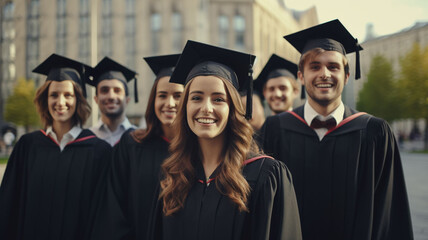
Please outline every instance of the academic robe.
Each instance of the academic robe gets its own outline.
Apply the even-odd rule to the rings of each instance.
[[[96,225],[93,232],[92,239],[108,240],[109,239],[146,239],[149,217],[152,210],[155,196],[155,192],[160,180],[160,167],[162,163],[169,155],[169,141],[165,137],[157,136],[146,139],[140,143],[135,141],[131,135],[131,131],[127,131],[123,135],[121,139],[114,149],[113,162],[108,176],[106,192],[96,218]]]
[[[47,135],[44,131],[40,130],[22,136],[15,146],[9,159],[3,180],[0,189],[0,239],[11,240],[19,239],[44,240],[56,239],[66,240],[85,239],[93,220],[95,206],[100,197],[98,189],[108,165],[111,148],[107,143],[99,139],[89,130],[82,130],[77,139],[71,142],[61,151],[59,145]]]
[[[345,107],[344,120],[335,128],[330,130],[321,141],[314,130],[308,126],[304,119],[302,106],[293,111],[280,114],[267,119],[263,128],[263,144],[265,153],[270,154],[287,165],[293,177],[295,191],[298,202],[304,240],[344,240],[412,240],[413,236],[409,207],[401,160],[395,139],[389,125],[383,120]]]
[[[239,211],[236,205],[229,198],[218,191],[215,179],[218,170],[214,171],[209,181],[205,181],[204,169],[200,163],[196,165],[196,178],[188,194],[183,208],[169,216],[165,216],[162,211],[162,200],[159,200],[151,220],[151,227],[148,239],[157,240],[235,240],[244,239],[265,240],[269,239],[276,240],[301,240],[301,232],[297,204],[290,174],[285,165],[278,161],[264,157],[244,165],[243,174],[252,189],[247,205],[249,212]]]

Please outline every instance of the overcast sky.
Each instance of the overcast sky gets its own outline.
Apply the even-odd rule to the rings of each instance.
[[[372,23],[374,28],[374,32],[379,36],[397,32],[403,29],[412,26],[416,21],[428,22],[428,0],[339,0],[284,0],[286,7],[297,10],[304,10],[309,8],[314,5],[317,10],[320,24],[321,23],[338,18],[356,39],[357,37],[360,43],[365,39],[366,33],[366,27],[367,23]]]

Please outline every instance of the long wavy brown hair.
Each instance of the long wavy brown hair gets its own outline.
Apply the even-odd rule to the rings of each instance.
[[[155,101],[158,83],[161,78],[160,78],[155,79],[155,80],[150,93],[147,106],[146,109],[145,115],[146,123],[146,129],[138,129],[136,130],[131,133],[132,136],[135,140],[136,141],[141,143],[144,139],[153,137],[154,136],[159,136],[163,134],[161,124],[162,126],[162,124],[156,115],[155,110]]]
[[[231,100],[229,108],[230,109],[228,122],[225,131],[225,136],[223,161],[215,181],[216,186],[220,193],[230,198],[238,207],[240,211],[248,211],[246,204],[251,190],[249,185],[242,174],[244,160],[259,153],[257,146],[253,140],[253,130],[251,126],[244,117],[244,110],[238,93],[235,88],[229,81],[219,78],[224,82],[227,93]],[[186,107],[189,96],[189,88],[193,80],[186,85],[182,99],[178,107],[178,113],[173,125],[177,132],[176,136],[172,140],[170,147],[171,156],[164,161],[162,168],[164,178],[161,182],[161,192],[159,197],[163,202],[163,211],[166,216],[170,215],[182,208],[186,199],[187,195],[193,184],[197,182],[194,165],[196,161],[200,161],[199,156],[200,150],[197,137],[191,130],[188,124]]]
[[[53,80],[46,80],[44,84],[40,87],[38,89],[35,96],[34,102],[44,128],[53,124],[53,118],[49,112],[48,103],[48,96],[49,88]],[[91,108],[89,104],[83,94],[82,88],[77,84],[73,81],[70,80],[72,83],[74,91],[76,98],[76,110],[72,117],[73,125],[79,124],[81,127],[89,117],[91,113]]]

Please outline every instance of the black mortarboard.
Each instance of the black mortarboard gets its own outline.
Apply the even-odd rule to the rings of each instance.
[[[268,80],[274,78],[282,76],[289,77],[295,80],[297,75],[298,68],[297,64],[289,61],[273,53],[272,55],[262,70],[257,78],[254,82],[254,89],[259,92],[263,92],[264,86]],[[260,95],[262,100],[264,97]]]
[[[121,81],[124,85],[127,92],[127,82],[128,82],[134,79],[134,99],[137,104],[138,100],[138,96],[137,79],[136,77],[137,73],[111,59],[108,57],[104,57],[95,67],[92,73],[93,79],[89,84],[95,87],[103,80],[110,79],[116,79]]]
[[[34,73],[38,73],[47,76],[46,80],[61,81],[68,80],[72,80],[80,85],[82,89],[84,95],[86,98],[86,92],[85,83],[89,82],[88,76],[90,71],[93,69],[89,66],[77,61],[56,54],[52,54],[44,61],[33,70]]]
[[[356,68],[355,79],[360,79],[360,70],[359,51],[364,49],[358,44],[358,40],[351,35],[338,19],[330,21],[283,37],[291,43],[302,55],[308,51],[315,48],[321,48],[328,51],[336,51],[341,53],[344,55],[351,53],[356,52]]]
[[[185,85],[190,80],[197,76],[203,76],[214,75],[229,80],[238,91],[242,91],[244,88],[247,92],[247,106],[245,118],[251,119],[252,109],[252,68],[256,57],[253,55],[201,43],[188,40],[180,58],[172,75],[170,81],[171,82],[177,83]]]
[[[153,72],[156,76],[156,80],[166,76],[171,76],[180,56],[180,54],[172,54],[170,55],[155,56],[149,57],[145,57],[144,59],[147,63]]]

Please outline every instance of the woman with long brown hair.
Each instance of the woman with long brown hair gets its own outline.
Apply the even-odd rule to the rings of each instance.
[[[15,146],[9,160],[0,190],[0,230],[2,239],[86,239],[89,229],[92,225],[95,208],[99,199],[99,186],[104,181],[103,174],[107,168],[111,151],[110,145],[98,138],[90,131],[82,128],[90,113],[90,107],[84,96],[85,80],[85,73],[92,68],[83,64],[55,54],[53,54],[32,71],[47,76],[46,81],[37,91],[34,101],[41,119],[44,126],[43,130],[36,131],[23,135]]]
[[[149,57],[145,57],[146,61],[156,76],[153,86],[150,93],[145,115],[147,128],[125,132],[114,149],[112,167],[108,176],[107,194],[98,214],[96,225],[93,234],[93,239],[146,239],[148,222],[152,206],[156,187],[159,183],[160,167],[161,163],[169,156],[168,151],[169,143],[175,132],[171,125],[177,115],[177,106],[184,88],[181,84],[170,83],[169,79],[174,67],[178,60],[179,54]]]
[[[250,119],[251,100],[245,114],[238,91],[239,86],[245,87],[251,96],[251,84],[244,84],[248,79],[248,73],[255,58],[251,55],[220,48],[192,41],[188,41],[170,81],[185,84],[184,94],[178,110],[178,115],[173,125],[177,132],[176,137],[172,140],[170,149],[171,155],[162,165],[163,178],[160,184],[160,191],[158,203],[152,217],[149,239],[220,239],[224,240],[231,239],[301,239],[299,218],[296,200],[290,174],[285,165],[261,153],[252,138],[253,129],[243,115]]]

